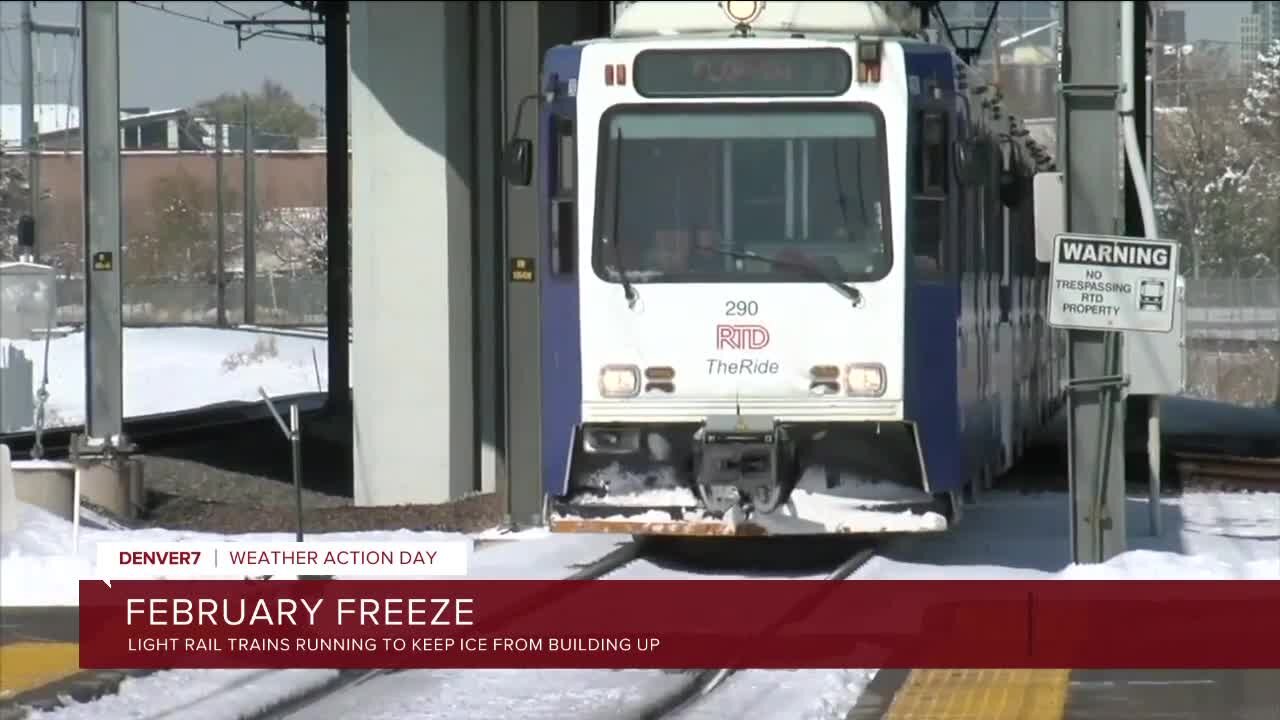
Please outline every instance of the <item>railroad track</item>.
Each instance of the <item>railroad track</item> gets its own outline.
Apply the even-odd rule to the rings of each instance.
[[[243,716],[240,720],[281,720],[320,705],[330,698],[379,677],[395,674],[403,670],[377,669],[373,670],[344,670],[328,682],[302,693],[280,701],[253,713]],[[646,548],[644,543],[633,540],[620,545],[612,551],[597,559],[581,565],[577,570],[563,579],[568,580],[588,580],[601,578],[644,556]],[[523,615],[545,607],[545,603],[535,602],[521,612],[507,616],[508,622]],[[556,593],[548,597],[561,598],[563,593]]]
[[[657,720],[674,717],[701,702],[739,670],[730,668],[705,670],[694,673],[689,682],[668,695],[641,709],[635,717],[639,720]],[[862,548],[823,578],[829,581],[841,581],[846,579],[875,556],[874,548]],[[798,614],[817,603],[828,590],[824,589],[783,616],[771,626],[761,631],[762,635],[774,632],[786,623],[793,622]]]
[[[1173,454],[1175,470],[1184,489],[1190,488],[1220,490],[1247,490],[1280,491],[1280,457],[1250,457],[1219,454],[1181,452]]]
[[[397,673],[403,670],[343,670],[331,681],[309,691],[282,701],[259,712],[245,716],[242,720],[284,720],[312,709],[319,709],[327,700],[376,678]],[[639,709],[635,717],[650,720],[672,717],[701,702],[738,671],[732,668],[689,672],[689,680],[675,690]],[[633,541],[622,544],[598,559],[583,564],[563,580],[585,580],[600,579],[646,556],[650,550],[650,545],[641,541]],[[827,581],[845,580],[874,557],[874,548],[861,548],[824,576]],[[825,593],[821,591],[780,618],[774,627],[766,628],[763,632],[771,632],[800,616],[819,601]],[[507,616],[508,623],[524,614],[544,608],[546,604],[535,601],[520,612]],[[562,591],[548,595],[549,602],[563,597]]]

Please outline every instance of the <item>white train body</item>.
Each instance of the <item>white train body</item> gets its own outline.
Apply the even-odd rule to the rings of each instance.
[[[938,199],[959,183],[956,163],[970,136],[994,135],[968,97],[950,52],[912,37],[879,3],[818,2],[727,3],[748,21],[738,28],[716,2],[639,2],[622,12],[612,37],[554,49],[547,54],[541,150],[552,278],[543,292],[544,393],[563,405],[543,416],[548,455],[568,444],[563,460],[549,459],[546,479],[553,528],[620,532],[865,532],[943,529],[955,514],[955,495],[972,473],[942,468],[963,439],[963,414],[999,414],[1000,399],[988,396],[966,406],[964,317],[990,315],[961,296],[979,276],[939,269],[949,251],[999,235],[1005,268],[981,273],[985,288],[1006,280],[1010,240],[1021,242],[996,194],[1003,168],[972,182],[986,193]],[[1008,152],[983,144],[994,164],[1017,166]],[[621,506],[647,513],[642,522],[610,515]],[[965,219],[966,203],[981,206],[981,223]],[[930,462],[924,427],[937,438]],[[983,237],[958,230],[965,222]]]

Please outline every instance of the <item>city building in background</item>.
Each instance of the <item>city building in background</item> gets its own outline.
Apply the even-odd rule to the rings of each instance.
[[[1252,73],[1256,67],[1258,55],[1266,50],[1271,43],[1280,38],[1280,2],[1272,1],[1256,1],[1251,3],[1251,13],[1241,19],[1239,31],[1239,62],[1241,71],[1246,74]]]

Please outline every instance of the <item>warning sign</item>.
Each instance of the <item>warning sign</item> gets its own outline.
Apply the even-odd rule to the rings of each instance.
[[[1174,318],[1173,306],[1177,277],[1177,244],[1168,242],[1106,236],[1060,234],[1055,239],[1050,282],[1050,324],[1058,328],[1113,331],[1171,332]]]

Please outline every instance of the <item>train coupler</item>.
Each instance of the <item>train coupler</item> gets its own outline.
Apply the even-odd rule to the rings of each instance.
[[[750,512],[770,513],[786,503],[796,482],[795,444],[785,428],[771,416],[708,416],[695,435],[695,464],[696,484],[699,496],[709,512],[718,516],[738,507]]]

